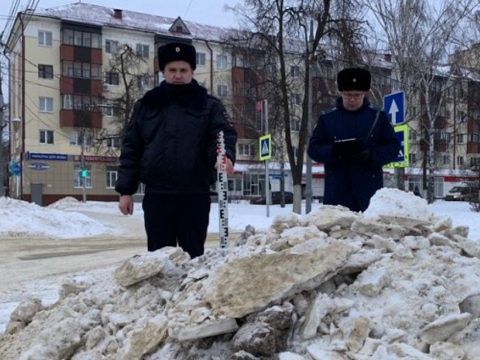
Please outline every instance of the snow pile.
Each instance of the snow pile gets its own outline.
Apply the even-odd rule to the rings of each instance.
[[[115,233],[117,230],[113,228],[109,228],[104,225],[85,215],[78,213],[66,213],[53,207],[43,208],[38,205],[24,201],[16,200],[6,197],[0,197],[0,237],[32,237],[30,236],[64,239],[73,239],[79,237],[97,236],[106,233]],[[34,217],[35,221],[28,221]]]
[[[49,205],[48,208],[60,210],[64,210],[70,208],[78,208],[82,204],[80,201],[73,197],[69,196],[67,196]]]
[[[133,257],[105,276],[93,278],[71,277],[61,285],[59,302],[46,307],[38,299],[31,299],[19,305],[0,340],[0,359],[47,360],[61,359],[84,360],[185,359],[246,360],[265,359],[296,360],[429,360],[477,360],[480,349],[480,244],[468,239],[468,227],[453,227],[450,218],[433,218],[423,199],[413,200],[414,194],[383,188],[372,200],[371,207],[362,215],[341,207],[324,206],[305,216],[292,214],[276,217],[268,233],[258,234],[251,228],[239,238],[238,244],[228,249],[208,249],[205,256],[192,260],[181,249],[169,248]],[[392,212],[375,210],[376,206],[384,208],[387,198]],[[414,200],[416,208],[409,212],[402,209]]]

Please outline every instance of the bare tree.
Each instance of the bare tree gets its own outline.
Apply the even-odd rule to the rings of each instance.
[[[277,113],[276,119],[281,122],[281,130],[284,134],[284,144],[291,170],[294,189],[294,198],[293,211],[301,214],[302,179],[305,151],[309,133],[310,119],[307,105],[308,101],[309,83],[312,60],[321,51],[320,44],[328,39],[336,39],[341,46],[341,52],[354,61],[357,41],[360,21],[354,14],[358,14],[355,0],[322,1],[306,0],[245,0],[243,4],[236,6],[233,10],[245,25],[247,30],[242,32],[241,36],[232,36],[230,43],[236,43],[239,47],[243,46],[264,56],[268,70],[259,77],[262,90],[261,95],[268,94],[271,106]],[[292,79],[292,65],[301,64],[302,74],[301,82]],[[294,107],[293,97],[298,93],[302,98],[302,107],[298,115]],[[300,120],[299,131],[292,131],[292,125],[297,116]]]
[[[451,74],[449,67],[445,67],[448,51],[456,41],[456,33],[462,23],[472,12],[477,3],[476,0],[445,1],[431,2],[424,0],[370,0],[364,3],[372,12],[378,26],[374,26],[372,38],[382,46],[383,50],[391,53],[394,66],[392,77],[395,90],[404,90],[406,97],[407,103],[422,104],[420,112],[408,114],[406,123],[416,121],[420,124],[421,140],[421,149],[423,153],[424,185],[427,190],[427,198],[430,203],[434,201],[434,174],[436,166],[435,159],[435,138],[439,138],[444,128],[441,121],[445,116],[445,96],[451,83]]]
[[[108,126],[103,128],[95,137],[96,151],[106,153],[112,149],[104,143],[113,139],[120,140],[123,136],[124,130],[128,123],[135,101],[142,97],[146,91],[152,87],[153,81],[152,77],[147,71],[147,60],[135,53],[130,46],[125,44],[110,60],[105,69],[106,76],[111,76],[118,84],[118,90],[112,91],[104,92],[104,104],[102,108],[104,114],[108,113],[113,119]],[[109,89],[107,84],[105,90]]]

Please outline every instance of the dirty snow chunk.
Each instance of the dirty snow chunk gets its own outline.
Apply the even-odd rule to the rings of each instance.
[[[407,344],[401,343],[396,343],[386,346],[380,346],[375,353],[369,360],[407,360],[405,359],[414,360],[439,360],[432,357],[411,346]]]
[[[471,320],[472,316],[470,313],[465,313],[461,314],[453,314],[442,317],[431,323],[426,326],[423,330],[421,336],[424,341],[429,344],[432,344],[439,341],[443,341],[447,339],[452,335],[457,332],[463,329],[468,323]]]
[[[316,344],[311,345],[306,348],[308,353],[313,359],[318,360],[343,360],[344,358],[343,356],[338,353],[334,351],[326,350],[320,346]]]
[[[124,262],[115,272],[115,277],[119,285],[127,287],[149,278],[158,274],[176,258],[184,258],[184,262],[188,260],[188,255],[179,248],[173,247],[166,247],[156,251],[133,257]]]
[[[378,296],[382,289],[386,287],[391,281],[390,277],[388,273],[385,268],[381,268],[374,271],[365,270],[359,277],[357,283],[358,288],[361,293],[366,296],[371,297]]]
[[[263,308],[269,304],[275,302],[304,290],[312,289],[325,281],[343,266],[353,251],[352,247],[340,241],[334,241],[318,247],[307,253],[296,253],[297,247],[294,247],[290,250],[272,254],[258,254],[248,258],[232,260],[228,265],[220,267],[207,279],[208,291],[205,295],[204,300],[210,303],[216,314],[224,315],[235,318],[241,317]],[[305,244],[297,246],[302,248]]]
[[[467,298],[462,301],[459,305],[460,311],[463,313],[469,313],[473,315],[475,317],[480,317],[480,294],[477,294],[469,296]]]
[[[274,329],[266,323],[248,323],[243,325],[235,335],[232,340],[232,346],[234,351],[239,351],[243,350],[256,356],[271,356],[275,353],[277,346],[277,342]]]
[[[306,360],[306,358],[300,355],[290,352],[283,352],[279,354],[279,360]]]
[[[36,313],[43,309],[41,299],[34,298],[21,303],[12,313],[10,317],[10,321],[19,321],[25,323],[25,324],[30,322]]]
[[[88,331],[82,325],[80,318],[67,318],[54,325],[50,328],[46,328],[38,334],[36,344],[21,354],[19,360],[31,360],[29,359],[41,360],[62,359],[67,358],[82,344],[82,336]]]
[[[318,327],[319,327],[320,323],[325,316],[334,309],[335,305],[334,301],[327,295],[319,293],[316,298],[311,307],[306,317],[302,335],[303,339],[310,339],[316,336]]]
[[[427,201],[417,196],[410,192],[406,192],[396,189],[392,189],[382,188],[376,192],[374,196],[371,198],[369,206],[363,214],[364,217],[370,219],[377,219],[381,217],[390,217],[414,219],[418,221],[425,221],[430,222],[434,214],[429,210]]]
[[[349,228],[354,221],[358,218],[358,215],[347,208],[342,206],[323,205],[316,211],[309,213],[306,217],[310,223],[315,225],[321,230],[327,230],[332,228],[336,226],[340,226],[342,228]]]
[[[181,341],[193,340],[202,338],[235,332],[238,328],[238,326],[235,319],[231,318],[223,318],[215,321],[208,322],[198,325],[194,325],[180,330],[178,334],[178,340]]]
[[[168,325],[168,321],[164,315],[160,314],[151,319],[146,323],[144,327],[140,329],[136,329],[126,343],[124,359],[140,359],[144,357],[144,355],[151,352],[158,347],[159,343],[164,340],[167,335]]]
[[[465,359],[465,353],[460,346],[447,342],[437,342],[430,347],[430,352],[436,359],[447,360],[460,360]]]

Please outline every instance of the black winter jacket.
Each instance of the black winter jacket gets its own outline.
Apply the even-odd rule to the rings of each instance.
[[[211,184],[216,180],[215,166],[217,154],[217,134],[223,130],[227,155],[234,163],[237,134],[221,101],[207,94],[207,90],[193,80],[189,85],[171,85],[164,81],[157,87],[146,93],[142,99],[136,102],[131,118],[124,134],[118,170],[118,177],[115,188],[120,195],[131,195],[135,193],[140,182],[145,183],[145,193],[167,194],[184,193],[207,193]]]
[[[355,111],[349,111],[344,108],[341,98],[337,100],[337,107],[321,113],[309,142],[308,153],[312,160],[324,164],[325,170],[325,187],[323,204],[336,205],[343,205],[354,211],[365,211],[369,204],[370,199],[383,185],[383,173],[382,166],[396,160],[400,150],[400,142],[385,112],[371,105],[366,98],[361,108]],[[369,153],[369,158],[362,161],[354,156],[350,159],[339,159],[332,155],[332,147],[334,142],[351,138],[362,139],[364,143],[364,147]],[[378,112],[378,121],[374,122]],[[367,137],[371,129],[371,134]]]

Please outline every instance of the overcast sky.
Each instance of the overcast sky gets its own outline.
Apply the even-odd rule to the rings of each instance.
[[[175,17],[179,16],[186,20],[217,26],[234,26],[235,22],[233,13],[224,11],[224,4],[234,5],[241,0],[155,0],[137,0],[133,1],[129,0],[92,0],[80,1],[84,3],[90,3],[102,6],[135,11],[164,16]],[[40,0],[37,8],[47,8],[74,3],[77,1],[73,0]],[[0,12],[0,17],[3,21],[8,14],[10,8],[10,4],[17,0],[3,0],[4,4],[9,4],[9,6],[2,6]],[[24,0],[19,0],[21,5],[18,9],[23,10],[32,1]]]

